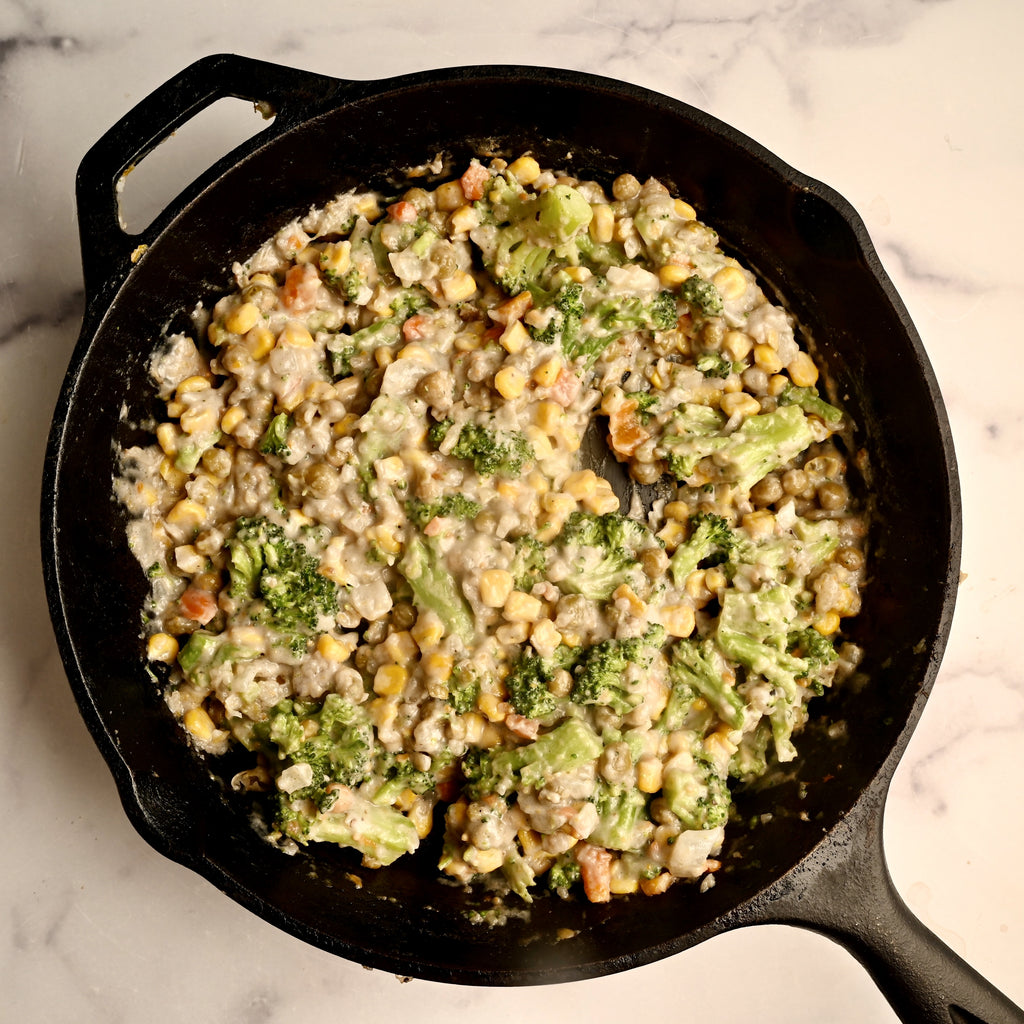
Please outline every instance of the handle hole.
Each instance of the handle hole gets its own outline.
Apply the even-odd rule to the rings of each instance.
[[[120,179],[118,192],[119,214],[123,229],[131,234],[139,234],[197,177],[219,159],[268,126],[269,122],[251,101],[228,97],[218,100],[198,113],[161,143]]]

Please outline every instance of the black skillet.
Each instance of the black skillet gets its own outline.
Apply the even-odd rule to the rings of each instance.
[[[960,501],[952,441],[939,391],[918,335],[877,259],[862,222],[843,199],[712,117],[669,98],[604,78],[531,67],[458,68],[374,82],[343,81],[224,54],[199,61],[137,105],[94,146],[80,165],[77,188],[87,304],[82,331],[57,405],[45,465],[41,537],[50,610],[71,687],[136,829],[158,851],[195,870],[254,913],[300,938],[346,958],[402,975],[459,983],[505,985],[551,983],[610,974],[668,956],[730,928],[767,922],[803,925],[830,935],[863,961],[903,1021],[1024,1021],[1024,1015],[918,923],[893,890],[881,846],[885,792],[934,681],[951,622],[960,556]],[[245,804],[225,790],[226,770],[192,755],[146,672],[138,622],[147,582],[125,544],[123,514],[110,495],[115,447],[141,439],[140,425],[160,414],[146,378],[146,361],[159,336],[197,302],[226,288],[232,261],[246,256],[288,219],[352,186],[398,189],[396,169],[424,163],[440,153],[457,170],[474,154],[523,152],[606,183],[622,171],[658,176],[682,194],[802,320],[858,429],[855,445],[868,453],[866,473],[875,501],[872,579],[854,637],[867,651],[859,679],[818,702],[795,765],[737,796],[740,821],[732,825],[716,886],[705,893],[679,884],[657,899],[622,898],[604,906],[539,898],[528,917],[489,928],[470,919],[490,906],[486,897],[438,882],[434,847],[380,872],[363,871],[349,851],[328,849],[287,857],[263,842],[250,827]],[[129,167],[202,109],[226,95],[253,100],[277,112],[271,126],[212,167],[138,236],[120,228],[115,187]]]

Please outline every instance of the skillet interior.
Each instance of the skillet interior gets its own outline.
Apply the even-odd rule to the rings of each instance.
[[[76,698],[113,771],[132,822],[154,847],[200,872],[250,909],[308,941],[370,966],[438,980],[503,984],[550,981],[607,973],[659,958],[708,937],[807,854],[844,815],[909,735],[931,682],[949,623],[957,530],[950,441],[938,394],[914,328],[877,263],[863,227],[844,201],[714,120],[671,100],[588,76],[510,69],[468,69],[351,87],[343,103],[244,146],[239,159],[171,216],[103,315],[85,328],[65,385],[48,457],[44,543],[53,618]],[[655,900],[635,896],[598,907],[541,898],[527,920],[514,917],[501,927],[467,924],[466,916],[489,902],[438,881],[433,845],[381,872],[362,871],[351,852],[327,849],[289,859],[263,843],[250,828],[245,806],[224,796],[225,781],[191,754],[146,671],[138,618],[147,583],[125,543],[122,513],[109,492],[116,449],[141,439],[138,425],[160,415],[146,379],[146,364],[156,338],[201,296],[215,296],[227,286],[230,263],[249,254],[283,222],[351,186],[394,189],[394,170],[445,153],[457,168],[481,150],[515,154],[530,149],[542,162],[608,183],[621,171],[658,176],[690,201],[736,255],[760,272],[809,330],[841,400],[858,424],[857,443],[869,452],[875,515],[871,582],[853,637],[867,649],[862,685],[849,685],[814,704],[814,720],[798,741],[800,761],[736,798],[741,821],[731,825],[717,885],[705,894],[682,884]],[[773,820],[752,828],[746,823],[768,811]],[[555,938],[560,927],[578,933],[571,942]],[[829,738],[829,726],[846,723],[838,740]]]

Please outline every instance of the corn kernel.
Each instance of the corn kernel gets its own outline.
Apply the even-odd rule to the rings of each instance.
[[[503,614],[506,620],[511,623],[528,623],[537,621],[541,616],[544,609],[543,602],[538,598],[524,592],[513,590],[504,603]]]
[[[350,269],[351,261],[351,243],[348,239],[327,244],[321,252],[319,258],[319,265],[329,277],[335,277],[344,274]]]
[[[501,848],[492,848],[484,851],[470,845],[463,855],[463,859],[479,874],[487,874],[500,868],[504,861],[505,856]]]
[[[598,488],[598,478],[592,469],[586,469],[573,472],[567,477],[562,489],[578,500],[594,495]]]
[[[768,385],[768,394],[776,397],[782,393],[788,385],[790,383],[785,376],[781,374],[775,374],[769,378]]]
[[[367,530],[366,535],[370,541],[376,543],[379,548],[386,553],[396,555],[402,551],[402,542],[397,536],[392,526],[381,524]]]
[[[711,592],[716,592],[725,587],[728,581],[724,571],[719,567],[713,567],[705,570],[704,583],[705,587]]]
[[[479,585],[481,600],[485,606],[492,608],[503,608],[513,591],[514,581],[511,573],[503,569],[488,569],[481,573]]]
[[[183,489],[188,479],[188,474],[177,468],[171,458],[166,456],[162,459],[158,469],[159,474],[171,490],[178,491]]]
[[[259,308],[253,302],[245,302],[233,309],[224,319],[224,325],[228,331],[240,335],[245,334],[260,322],[261,316]]]
[[[470,231],[479,226],[479,215],[472,205],[466,204],[453,211],[449,218],[449,228],[452,234],[457,234]]]
[[[587,511],[597,515],[602,515],[620,510],[620,499],[612,490],[609,484],[599,478],[598,490],[592,495],[583,499],[581,503]]]
[[[742,391],[723,394],[720,401],[721,411],[727,416],[739,415],[745,417],[756,415],[761,409],[760,403],[754,396]]]
[[[224,413],[221,418],[220,427],[223,432],[230,435],[245,420],[246,415],[243,409],[237,405],[229,407]]]
[[[690,636],[695,626],[695,613],[692,606],[685,604],[666,606],[661,609],[661,621],[668,635],[673,637],[682,638]]]
[[[640,759],[637,764],[637,787],[641,792],[651,794],[659,792],[662,788],[663,770],[663,763],[658,757],[646,756]]]
[[[378,732],[385,730],[392,726],[397,716],[398,700],[395,696],[381,696],[369,702],[368,709]]]
[[[685,591],[691,598],[698,599],[706,594],[707,590],[705,583],[706,570],[696,569],[687,576],[684,586]]]
[[[589,232],[592,239],[599,244],[606,244],[611,242],[613,238],[615,220],[614,213],[610,205],[605,203],[599,203],[592,206],[593,216],[589,226]]]
[[[508,353],[513,355],[523,351],[532,341],[531,336],[520,320],[514,320],[507,327],[500,337],[499,342]]]
[[[419,797],[407,811],[407,816],[411,820],[420,839],[426,839],[432,829],[432,805],[430,801]]]
[[[163,422],[156,429],[156,436],[159,446],[166,455],[177,455],[177,440],[180,435],[179,428],[174,424],[167,422]]]
[[[673,519],[668,521],[656,535],[665,545],[666,551],[671,552],[675,550],[686,538],[686,530],[682,523]]]
[[[652,878],[644,878],[640,880],[639,885],[641,890],[645,895],[652,896],[663,894],[672,885],[675,880],[674,876],[668,871],[663,871]]]
[[[458,180],[452,180],[439,185],[434,192],[435,207],[442,212],[452,212],[463,206],[466,201],[464,192]]]
[[[176,396],[180,399],[182,395],[193,393],[210,389],[211,384],[208,378],[198,375],[193,375],[182,380],[176,387]]]
[[[488,720],[493,723],[499,723],[505,720],[507,711],[506,706],[495,693],[481,692],[477,698],[477,707]]]
[[[364,194],[359,199],[356,206],[356,212],[362,215],[368,220],[372,221],[376,219],[380,216],[381,210],[376,198],[371,194]]]
[[[612,861],[609,883],[609,891],[615,895],[627,895],[637,892],[639,885],[639,879],[628,871],[624,863],[619,857]]]
[[[776,374],[782,369],[783,365],[782,361],[777,352],[772,346],[764,343],[756,344],[753,351],[755,364],[761,369],[770,374]]]
[[[548,492],[541,497],[541,505],[544,511],[563,522],[576,509],[577,503],[573,495]]]
[[[167,663],[173,663],[178,654],[179,644],[175,637],[163,632],[151,635],[147,642],[147,660]]]
[[[443,637],[444,633],[444,626],[439,616],[431,610],[424,610],[419,612],[416,621],[411,630],[411,634],[421,652],[437,646]]]
[[[298,348],[308,348],[313,346],[314,342],[310,333],[303,325],[291,320],[282,330],[278,336],[277,345]]]
[[[721,348],[731,361],[736,362],[744,360],[750,353],[753,347],[753,340],[743,331],[731,330],[724,335]]]
[[[212,738],[215,728],[213,721],[205,709],[201,707],[196,707],[187,711],[182,719],[187,730],[200,741],[208,741]]]
[[[668,263],[660,267],[658,271],[659,283],[666,288],[676,288],[689,278],[692,272],[689,268],[678,264]]]
[[[770,510],[763,509],[743,515],[741,522],[743,527],[754,540],[764,539],[774,534],[776,522],[774,514]]]
[[[516,159],[508,166],[507,171],[512,174],[521,185],[529,185],[536,181],[542,171],[537,160],[531,156],[525,155]]]
[[[169,511],[166,518],[168,523],[178,526],[197,528],[205,520],[207,512],[203,506],[190,499],[180,499]]]
[[[375,674],[373,684],[374,692],[381,696],[400,696],[403,692],[409,676],[407,669],[403,666],[395,664],[386,664],[379,667]]]
[[[530,425],[524,431],[525,435],[530,443],[532,449],[537,460],[543,460],[551,457],[554,453],[554,448],[548,434],[535,425]]]
[[[664,507],[664,514],[667,519],[674,519],[682,523],[688,522],[690,515],[690,507],[685,501],[670,501]]]
[[[572,281],[576,283],[583,284],[590,279],[593,275],[589,268],[582,266],[570,266],[565,268],[561,271]]]
[[[553,356],[535,368],[532,374],[532,379],[538,386],[549,387],[555,383],[559,376],[563,367],[562,360],[557,356]]]
[[[786,368],[794,384],[799,387],[812,387],[817,383],[819,372],[811,356],[803,351],[799,351]]]
[[[187,410],[181,414],[180,421],[181,426],[185,433],[191,435],[207,434],[214,430],[217,425],[217,409],[209,407],[199,407]]]
[[[538,620],[533,626],[530,633],[530,637],[532,645],[542,657],[550,658],[562,641],[562,636],[550,619],[545,617]]]
[[[674,211],[680,218],[687,221],[696,219],[696,213],[693,207],[681,199],[677,198],[674,201]]]
[[[462,270],[457,270],[452,275],[441,282],[442,291],[446,300],[452,303],[462,302],[472,297],[477,291],[476,281],[472,275]]]
[[[522,371],[514,366],[503,366],[495,375],[494,382],[495,388],[502,397],[510,401],[520,397],[524,392],[526,384],[526,378]]]
[[[725,266],[715,273],[712,279],[713,284],[725,301],[737,299],[743,295],[747,287],[747,281],[745,276],[739,268],[734,266]]]
[[[446,682],[451,677],[454,665],[454,659],[450,653],[438,650],[434,650],[425,657],[422,662],[423,671],[427,679],[436,682]]]
[[[561,425],[564,418],[564,409],[558,403],[548,400],[537,403],[534,412],[535,424],[549,436],[553,436]]]
[[[400,482],[405,476],[405,466],[401,456],[396,455],[377,460],[373,465],[375,473],[378,479],[384,482],[394,484]]]
[[[245,336],[244,344],[254,362],[264,359],[274,348],[276,339],[272,331],[264,325],[259,325],[252,328]]]
[[[340,663],[346,661],[353,652],[354,648],[351,643],[343,642],[328,634],[324,634],[319,637],[316,647],[318,653],[325,659],[332,662]]]
[[[572,453],[578,451],[582,444],[582,438],[579,432],[570,423],[562,423],[555,432],[553,436],[568,452]]]
[[[839,629],[840,623],[840,615],[835,611],[829,611],[816,619],[813,624],[815,630],[823,636],[831,636]]]

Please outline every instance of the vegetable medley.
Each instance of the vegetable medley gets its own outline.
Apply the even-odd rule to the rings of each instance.
[[[265,808],[267,838],[290,852],[315,841],[353,847],[370,867],[388,865],[443,829],[439,870],[463,884],[480,880],[529,901],[541,887],[601,902],[621,893],[659,894],[679,878],[713,883],[736,784],[793,758],[809,700],[853,670],[860,652],[842,637],[843,621],[860,610],[866,520],[848,489],[844,414],[818,393],[818,370],[785,311],[767,299],[751,272],[719,249],[717,235],[659,182],[622,175],[606,186],[544,169],[530,156],[472,162],[459,177],[392,197],[351,191],[287,225],[234,272],[237,286],[208,310],[196,307],[193,332],[165,338],[150,366],[167,414],[150,446],[125,450],[115,490],[130,512],[129,543],[151,579],[147,656],[159,664],[167,704],[197,748],[213,756],[243,747],[252,757],[232,785]],[[587,430],[601,431],[621,477],[646,487],[623,497],[581,457]]]

